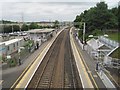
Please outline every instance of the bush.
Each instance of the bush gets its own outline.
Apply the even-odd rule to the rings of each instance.
[[[15,58],[11,58],[13,59],[8,60],[8,65],[11,67],[13,67],[17,65],[17,62]]]

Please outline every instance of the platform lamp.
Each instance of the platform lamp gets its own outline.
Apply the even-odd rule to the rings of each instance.
[[[82,30],[83,30],[83,38],[82,36],[83,43],[83,47],[82,47],[84,51],[85,49],[84,50],[85,42],[85,36],[86,28],[86,24],[87,23],[83,22],[78,23],[80,22],[74,24],[76,25],[80,24],[78,25],[83,25],[83,28],[81,29],[77,29],[77,31]],[[80,28],[80,27],[79,26],[79,28]]]
[[[84,51],[85,41],[85,23],[84,21],[83,33],[83,49]]]

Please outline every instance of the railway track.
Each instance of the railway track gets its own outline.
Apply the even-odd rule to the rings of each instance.
[[[64,61],[65,59],[64,70],[65,68],[64,75],[64,88],[75,88],[73,89],[78,88],[82,88],[82,87],[79,76],[77,69],[77,68],[74,58],[73,54],[71,49],[70,40],[69,32],[66,33],[68,34],[67,37],[65,45],[65,50],[66,48],[65,53]]]
[[[27,89],[33,88],[32,89],[32,90],[35,89],[39,88],[43,89],[60,88],[74,88],[74,89],[78,88],[82,88],[82,86],[78,73],[74,58],[74,56],[73,56],[70,44],[69,31],[68,29],[63,31],[62,31],[53,44],[44,58],[37,70],[35,74],[28,85]]]

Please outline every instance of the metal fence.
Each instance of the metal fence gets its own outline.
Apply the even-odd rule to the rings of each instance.
[[[114,48],[119,46],[119,43],[113,40],[111,40],[103,36],[100,36],[99,39],[99,41],[103,43],[107,46],[113,49]]]

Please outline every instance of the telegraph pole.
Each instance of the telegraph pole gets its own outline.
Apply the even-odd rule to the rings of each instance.
[[[24,21],[23,13],[21,14],[22,16],[22,20],[23,21],[19,22],[20,31],[21,33],[22,26],[24,23],[23,19]]]
[[[85,41],[85,21],[84,23],[83,34],[83,49],[84,51]]]
[[[13,25],[12,26],[12,34],[14,32]]]

